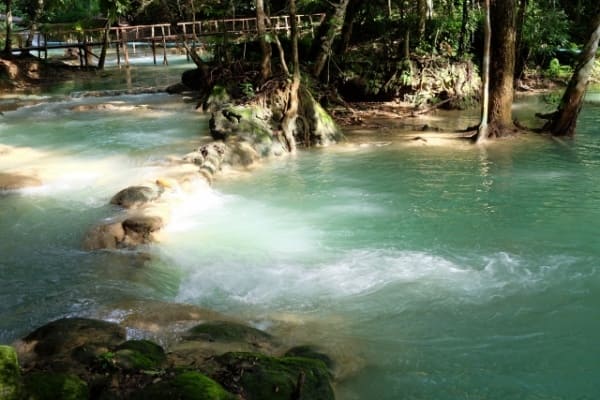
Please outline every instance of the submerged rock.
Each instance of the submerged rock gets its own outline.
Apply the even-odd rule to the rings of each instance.
[[[334,393],[330,383],[330,376],[324,363],[319,360],[297,357],[272,357],[257,353],[227,353],[214,359],[219,366],[219,370],[215,373],[215,377],[227,390],[241,395],[246,400],[261,400],[265,399],[280,400],[296,399],[327,400],[334,399]]]
[[[0,346],[0,399],[9,400],[15,400],[20,399],[21,390],[20,373],[17,356],[15,349],[9,346]]]
[[[35,177],[31,176],[24,175],[17,173],[6,173],[0,172],[0,190],[15,190],[30,187],[42,186],[42,181]]]

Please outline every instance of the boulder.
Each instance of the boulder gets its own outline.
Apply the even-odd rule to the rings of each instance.
[[[335,368],[335,363],[328,355],[323,352],[317,347],[310,345],[300,345],[302,346],[297,346],[290,349],[284,354],[284,357],[299,357],[318,360],[322,361],[327,367],[331,371]]]
[[[22,341],[33,351],[33,355],[39,359],[50,359],[56,357],[71,357],[73,350],[84,345],[92,345],[99,346],[114,347],[123,342],[126,337],[125,329],[114,323],[99,320],[83,318],[63,318],[45,325],[37,329],[25,337]]]
[[[117,222],[94,227],[87,232],[84,238],[83,244],[83,248],[88,251],[103,249],[116,249],[120,247],[125,238],[125,231],[121,223]]]
[[[129,246],[133,246],[148,243],[152,241],[152,234],[162,228],[165,224],[163,219],[157,216],[143,215],[136,215],[128,218],[121,223],[125,232],[125,238],[124,243]]]
[[[30,187],[42,186],[42,182],[38,178],[31,176],[24,175],[17,173],[4,173],[0,172],[0,191],[5,190],[15,190]]]
[[[20,373],[17,356],[15,349],[9,346],[0,346],[0,399],[9,400],[15,400],[20,399],[21,390]]]
[[[54,400],[58,399],[65,400],[83,400],[89,398],[89,392],[87,383],[74,374],[49,372],[33,372],[26,375],[24,380],[25,384],[26,398],[29,400]]]
[[[120,191],[111,198],[110,203],[125,208],[131,208],[139,206],[155,200],[161,195],[161,190],[157,188],[146,186],[131,186]]]
[[[130,397],[134,400],[155,400],[174,399],[197,400],[235,400],[239,398],[231,393],[227,392],[221,385],[210,378],[196,371],[185,371],[174,376],[148,385]]]
[[[272,357],[257,353],[227,353],[215,358],[215,362],[220,366],[213,377],[218,381],[229,391],[240,395],[246,400],[285,400],[294,399],[329,400],[334,399],[334,393],[330,381],[330,375],[323,361],[299,357]]]
[[[201,340],[213,342],[245,342],[253,344],[258,344],[262,342],[271,342],[272,336],[263,331],[240,323],[228,321],[207,321],[196,326],[188,330],[184,336],[185,340]]]
[[[125,370],[150,370],[160,368],[166,361],[166,356],[162,347],[157,344],[147,340],[129,340],[118,346],[114,353],[114,365]]]

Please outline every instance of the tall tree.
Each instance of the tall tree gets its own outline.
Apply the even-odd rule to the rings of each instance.
[[[261,59],[261,80],[264,82],[270,78],[272,74],[271,63],[272,50],[271,45],[267,40],[266,21],[267,17],[265,11],[264,0],[256,0],[257,32],[261,49],[262,56]]]
[[[595,57],[600,39],[600,10],[598,10],[596,15],[592,20],[591,32],[587,41],[580,55],[577,65],[567,88],[564,94],[556,112],[551,115],[543,130],[550,132],[556,136],[574,136],[578,116],[581,109],[595,61]]]
[[[496,137],[503,136],[513,125],[512,117],[513,89],[515,62],[516,24],[516,0],[490,0],[491,43],[490,56],[489,105],[488,109],[489,119],[489,129],[488,133],[490,137]]]
[[[490,68],[491,36],[490,0],[485,0],[484,5],[485,12],[484,15],[484,48],[483,55],[482,78],[482,98],[481,121],[479,128],[477,141],[480,143],[488,139],[489,132],[488,128],[489,112],[489,90]]]
[[[334,8],[333,12],[329,14],[327,20],[324,22],[327,27],[325,34],[320,38],[320,50],[317,54],[313,68],[313,74],[316,78],[320,76],[324,69],[327,61],[331,55],[334,40],[341,30],[343,26],[349,0],[341,0],[336,4],[332,4]]]

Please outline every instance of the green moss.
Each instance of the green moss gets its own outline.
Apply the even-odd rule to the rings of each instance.
[[[25,376],[25,388],[27,400],[54,400],[58,399],[65,400],[80,400],[89,398],[88,386],[85,382],[75,375],[63,373],[39,372],[35,372]]]
[[[172,379],[149,385],[131,397],[135,400],[159,400],[168,399],[191,400],[233,400],[237,398],[232,394],[226,391],[215,381],[200,373],[193,371],[187,371],[177,375]]]
[[[0,399],[4,399],[9,400],[18,399],[20,394],[20,373],[17,356],[17,355],[13,347],[7,346],[0,346]]]
[[[330,400],[335,398],[330,383],[327,368],[323,362],[319,360],[297,357],[285,357],[279,358],[271,357],[256,353],[227,353],[215,359],[227,372],[223,376],[231,381],[221,382],[226,387],[241,387],[245,399],[252,400],[287,400],[291,398],[299,398],[300,393],[303,398],[315,400]]]
[[[159,368],[166,360],[166,356],[162,347],[148,340],[130,340],[120,345],[115,352],[114,357],[115,365],[125,369],[135,369],[146,370]]]
[[[271,335],[260,330],[238,323],[226,321],[209,321],[191,328],[188,332],[187,339],[200,340],[205,340],[219,342],[246,342],[267,341],[272,339]]]
[[[333,369],[335,365],[334,361],[326,354],[322,352],[317,348],[313,346],[307,345],[303,345],[301,346],[297,346],[287,351],[284,356],[287,357],[299,357],[318,360],[322,361],[329,369]]]

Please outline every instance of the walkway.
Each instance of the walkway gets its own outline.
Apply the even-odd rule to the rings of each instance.
[[[39,31],[27,31],[15,33],[13,40],[13,52],[18,53],[25,52],[36,53],[41,58],[47,58],[49,50],[62,49],[79,58],[81,66],[91,66],[93,58],[100,60],[101,49],[105,46],[109,48],[114,47],[118,65],[121,65],[121,57],[128,66],[128,47],[132,47],[134,51],[136,46],[142,44],[149,45],[152,49],[154,64],[157,63],[157,47],[162,48],[163,64],[168,64],[167,53],[167,46],[173,46],[179,49],[183,49],[183,43],[190,41],[200,43],[202,37],[225,35],[236,38],[252,36],[257,33],[257,18],[230,18],[226,19],[202,20],[186,22],[180,22],[175,25],[164,23],[160,24],[112,27],[107,30],[102,28],[77,30],[65,29],[58,25],[54,26],[50,25]],[[297,15],[298,25],[302,31],[310,31],[314,36],[314,29],[320,25],[325,18],[325,14],[312,14],[308,15]],[[270,17],[270,23],[267,30],[277,32],[290,32],[291,28],[289,15]]]

